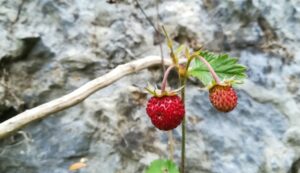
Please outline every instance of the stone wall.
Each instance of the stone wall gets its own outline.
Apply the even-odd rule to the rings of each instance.
[[[187,173],[297,173],[300,155],[300,53],[298,48],[300,44],[300,3],[296,0],[283,1],[279,0],[188,0],[184,1],[166,0],[159,3],[161,21],[177,44],[187,42],[194,48],[203,45],[206,49],[218,52],[226,52],[232,56],[239,57],[240,63],[247,65],[249,78],[238,88],[239,102],[237,109],[228,114],[218,113],[209,103],[207,93],[200,88],[198,82],[190,81],[187,90]],[[158,44],[154,46],[155,39],[153,29],[133,0],[120,0],[115,4],[110,4],[103,0],[38,0],[34,1],[20,0],[0,0],[0,120],[4,121],[18,113],[66,94],[88,81],[104,74],[118,65],[149,55],[160,55]],[[0,141],[0,173],[67,173],[69,165],[83,158],[88,159],[88,166],[78,172],[82,173],[140,173],[154,159],[167,156],[167,134],[153,128],[146,114],[144,105],[147,98],[143,90],[148,81],[158,83],[161,79],[161,71],[157,68],[152,68],[125,78],[98,92],[76,106],[30,125],[11,137]],[[140,3],[152,21],[156,20],[155,1],[141,1]],[[180,157],[180,127],[174,131],[176,142],[176,150],[175,155],[178,162]],[[164,52],[167,56],[167,49],[164,45]]]

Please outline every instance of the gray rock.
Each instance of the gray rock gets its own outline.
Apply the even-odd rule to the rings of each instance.
[[[190,83],[187,90],[187,173],[230,173],[234,172],[249,173],[296,173],[299,168],[300,114],[299,103],[300,60],[299,41],[300,37],[298,33],[300,4],[297,0],[286,1],[272,0],[239,0],[233,1],[205,0],[201,1],[193,0],[181,1],[169,0],[161,2],[159,11],[162,21],[176,44],[187,42],[193,48],[203,47],[215,51],[227,51],[230,55],[238,57],[241,63],[247,65],[249,78],[238,88],[239,102],[237,109],[228,114],[219,113],[209,104],[207,92]],[[118,65],[148,55],[159,54],[159,47],[152,44],[156,41],[153,35],[153,29],[139,9],[135,7],[134,1],[120,1],[116,4],[109,4],[104,1],[80,1],[68,0],[54,1],[48,0],[28,1],[2,0],[0,5],[0,78],[5,76],[14,97],[6,90],[0,89],[0,119],[4,120],[19,112],[59,97],[79,87],[88,81],[104,74]],[[157,83],[161,80],[160,70],[151,69],[129,76],[98,92],[76,106],[30,125],[11,137],[0,141],[0,173],[67,173],[70,165],[84,158],[88,166],[77,172],[96,173],[100,172],[111,173],[142,172],[153,159],[168,157],[167,134],[155,129],[145,113],[146,94],[142,91],[148,82]],[[156,20],[156,9],[154,1],[140,1],[141,5],[152,20]],[[180,149],[181,131],[178,127],[174,132],[176,145],[175,162],[180,163]],[[170,77],[170,83],[175,85],[176,76]],[[165,56],[167,48],[163,45]]]

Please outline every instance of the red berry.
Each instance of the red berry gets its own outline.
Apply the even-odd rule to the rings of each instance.
[[[231,111],[236,107],[238,98],[236,93],[234,89],[229,85],[214,85],[209,91],[209,98],[213,106],[218,110],[222,112],[227,112]]]
[[[180,97],[176,95],[172,96],[168,96],[156,97],[154,96],[149,99],[147,106],[146,111],[152,122],[154,126],[161,130],[166,130],[164,131],[170,130],[175,128],[182,122],[185,112],[184,106]]]

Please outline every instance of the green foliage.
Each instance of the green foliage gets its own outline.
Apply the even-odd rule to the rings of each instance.
[[[158,159],[160,160],[155,160],[151,163],[146,172],[147,173],[179,173],[179,169],[178,168],[174,162],[170,160],[166,160]]]
[[[247,68],[246,67],[242,65],[237,63],[239,61],[235,58],[230,57],[226,54],[222,54],[218,55],[208,52],[204,51],[206,52],[200,52],[199,55],[206,59],[215,71],[220,79],[221,80],[228,79],[240,81],[247,77],[246,73],[245,73]],[[212,83],[213,82],[213,78],[208,69],[198,58],[195,58],[195,62],[191,67],[189,70],[188,75],[191,76],[198,78],[202,83],[206,86]]]

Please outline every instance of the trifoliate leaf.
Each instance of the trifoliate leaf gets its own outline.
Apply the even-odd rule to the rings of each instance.
[[[155,160],[151,163],[146,172],[147,173],[179,173],[179,170],[175,163],[170,160],[166,160],[158,159],[160,160]]]
[[[245,73],[247,68],[246,67],[242,65],[237,63],[239,61],[235,58],[230,57],[226,54],[222,54],[218,55],[208,52],[200,52],[199,55],[206,59],[212,67],[217,74],[220,79],[220,80],[229,79],[239,80],[240,81],[247,77],[246,73]],[[188,75],[191,76],[196,77],[206,86],[207,86],[214,81],[213,78],[208,69],[207,66],[203,63],[197,58],[196,57],[194,62],[189,70]]]

